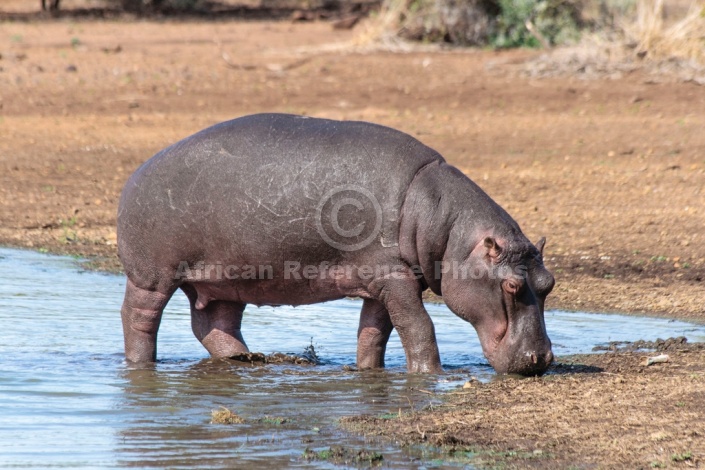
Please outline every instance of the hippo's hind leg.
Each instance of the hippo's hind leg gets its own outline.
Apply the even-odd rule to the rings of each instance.
[[[383,368],[386,346],[393,328],[389,313],[386,308],[380,301],[372,299],[366,299],[363,303],[358,332],[357,357],[357,365],[360,369]]]
[[[127,280],[125,296],[121,311],[125,348],[125,356],[128,361],[138,363],[156,361],[157,345],[157,335],[163,311],[174,290],[164,289],[164,292],[139,288],[128,278]]]
[[[217,358],[228,357],[249,351],[240,331],[242,318],[245,304],[236,302],[217,300],[212,301],[202,308],[197,308],[197,291],[190,285],[182,285],[182,289],[189,299],[191,306],[191,320],[193,333],[196,337],[212,356]]]

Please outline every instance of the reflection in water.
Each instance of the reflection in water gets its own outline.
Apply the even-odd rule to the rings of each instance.
[[[131,369],[124,364],[119,310],[124,287],[123,277],[79,271],[71,258],[53,257],[27,251],[0,249],[0,467],[42,468],[60,466],[75,468],[166,467],[250,468],[306,466],[300,455],[307,446],[317,450],[338,444],[381,452],[389,466],[403,468],[419,465],[420,453],[342,433],[335,422],[342,415],[391,413],[427,405],[435,397],[419,390],[440,391],[459,387],[471,374],[485,380],[493,376],[471,327],[439,305],[428,306],[437,330],[442,360],[449,374],[439,377],[411,376],[404,373],[404,353],[395,334],[387,350],[388,371],[346,372],[342,366],[354,363],[359,302],[347,300],[303,307],[247,308],[242,330],[249,345],[263,352],[301,353],[312,341],[324,363],[319,366],[268,365],[252,366],[211,360],[191,333],[188,305],[182,295],[174,298],[168,307],[159,334],[159,363],[147,369]],[[685,335],[692,341],[705,341],[705,327],[661,319],[558,312],[546,312],[546,324],[557,355],[589,351],[597,343]],[[243,424],[230,426],[210,424],[211,411],[224,405],[248,420]]]
[[[324,448],[343,443],[348,447],[369,448],[370,444],[360,437],[343,435],[336,426],[336,419],[351,414],[381,414],[393,409],[424,406],[429,400],[418,389],[433,388],[437,380],[429,377],[410,376],[402,372],[376,372],[354,373],[330,367],[274,366],[244,367],[225,360],[203,360],[195,363],[174,365],[167,370],[124,370],[122,375],[126,380],[124,393],[120,395],[116,408],[131,411],[124,428],[119,431],[116,450],[119,463],[124,466],[165,466],[170,467],[189,466],[195,462],[204,467],[230,467],[247,464],[247,468],[278,468],[307,464],[301,457],[305,447]],[[224,406],[247,420],[243,425],[210,425],[210,410]],[[375,443],[375,447],[384,454],[387,463],[409,464],[411,456],[382,443]]]

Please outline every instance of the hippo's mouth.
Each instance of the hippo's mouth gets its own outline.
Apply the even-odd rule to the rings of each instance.
[[[502,347],[507,337],[510,330],[510,318],[511,316],[506,302],[506,298],[503,298],[502,305],[502,316],[494,322],[487,336],[488,341],[482,341],[482,335],[481,338],[481,343],[484,356],[493,364],[497,353]]]
[[[513,296],[503,296],[502,308],[503,317],[495,323],[488,349],[483,346],[484,355],[498,374],[513,373],[530,376],[543,374],[553,361],[553,355],[551,351],[551,345],[544,328],[538,328],[542,323],[535,323],[533,312],[524,312],[517,310]],[[542,309],[539,304],[537,308]],[[544,313],[540,309],[540,314]]]
[[[515,309],[515,301],[514,296],[503,291],[502,302],[502,307],[503,319],[502,317],[503,328],[500,333],[497,337],[496,341],[497,345],[501,344],[507,336],[510,329],[510,322]],[[512,307],[512,311],[510,311],[510,307]]]
[[[498,366],[496,364],[503,361],[497,361],[501,355],[500,351],[506,348],[506,341],[509,335],[510,327],[510,321],[513,312],[510,311],[510,307],[514,305],[514,300],[512,296],[504,293],[501,304],[502,308],[502,312],[501,317],[495,320],[487,337],[488,341],[483,341],[481,336],[481,344],[484,355],[496,370]]]

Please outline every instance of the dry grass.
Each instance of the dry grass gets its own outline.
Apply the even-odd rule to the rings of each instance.
[[[400,36],[405,23],[422,22],[424,18],[431,13],[424,10],[410,11],[408,0],[385,0],[377,13],[372,15],[360,24],[358,30],[349,47],[354,50],[366,51],[381,50],[393,52],[408,52],[433,49],[438,49],[438,45],[407,41]]]
[[[246,420],[240,416],[225,407],[221,407],[221,409],[211,411],[212,416],[211,423],[216,424],[243,424]]]
[[[396,42],[398,40],[399,20],[400,16],[406,9],[407,0],[386,0],[382,5],[378,13],[362,23],[358,33],[353,40],[353,44],[360,45],[367,45],[371,43],[384,42],[392,40]]]
[[[673,58],[691,60],[701,63],[705,63],[705,5],[693,2],[688,13],[681,19],[670,25],[665,24],[664,0],[638,0],[636,11],[636,20],[629,22],[625,22],[623,26],[625,37],[629,43],[636,44],[637,54],[648,60],[668,60]]]
[[[681,16],[667,18],[667,8],[673,5],[665,5],[665,0],[637,0],[634,10],[625,9],[618,11],[622,16],[615,19],[613,28],[607,28],[585,35],[578,46],[555,49],[527,63],[524,72],[533,77],[573,76],[590,79],[607,77],[617,78],[640,69],[651,76],[650,81],[685,81],[705,85],[705,5],[694,0],[689,2],[689,7],[681,8]]]
[[[387,0],[382,2],[379,11],[373,12],[356,25],[354,34],[349,40],[294,48],[293,52],[300,55],[310,55],[326,53],[365,53],[382,52],[403,53],[440,51],[443,45],[437,43],[426,43],[418,41],[411,41],[404,38],[400,34],[404,28],[404,23],[416,20],[421,21],[425,14],[423,11],[410,11],[407,0]],[[283,51],[291,54],[292,49],[287,49]]]
[[[705,4],[696,0],[682,0],[666,5],[665,0],[628,0],[610,12],[618,17],[606,23],[603,29],[590,33],[585,32],[581,43],[576,46],[554,50],[529,65],[529,74],[541,76],[564,75],[575,75],[591,78],[607,76],[618,77],[638,69],[643,69],[656,75],[673,76],[681,80],[705,84]],[[426,23],[434,19],[433,12],[423,9],[411,9],[408,0],[386,0],[377,14],[362,22],[348,48],[361,51],[382,50],[397,52],[407,52],[427,48],[438,48],[438,46],[407,41],[401,38],[405,25]]]

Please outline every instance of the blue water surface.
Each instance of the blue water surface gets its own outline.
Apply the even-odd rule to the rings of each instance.
[[[251,351],[300,353],[312,343],[324,364],[316,367],[290,365],[250,367],[212,360],[191,333],[188,303],[181,293],[176,294],[166,309],[158,342],[159,363],[153,369],[133,370],[124,363],[120,313],[125,277],[84,271],[73,259],[20,250],[0,248],[0,468],[265,468],[311,466],[301,455],[306,447],[320,449],[339,444],[382,451],[387,466],[402,468],[429,466],[432,458],[420,451],[398,449],[389,443],[372,441],[340,432],[335,420],[346,415],[387,413],[411,406],[422,406],[431,399],[417,390],[444,390],[460,386],[471,375],[488,378],[494,374],[483,356],[473,327],[452,314],[444,305],[426,305],[435,323],[444,367],[457,373],[439,377],[421,377],[404,374],[405,356],[395,333],[387,349],[387,372],[347,372],[343,366],[355,363],[356,333],[361,301],[344,300],[302,307],[247,308],[242,331]],[[705,341],[705,327],[679,321],[642,317],[548,311],[545,319],[556,355],[590,352],[595,345],[607,342],[687,336],[690,341]],[[211,411],[225,406],[247,419],[246,424],[230,426],[210,424]],[[330,463],[316,462],[316,468],[332,467]]]

